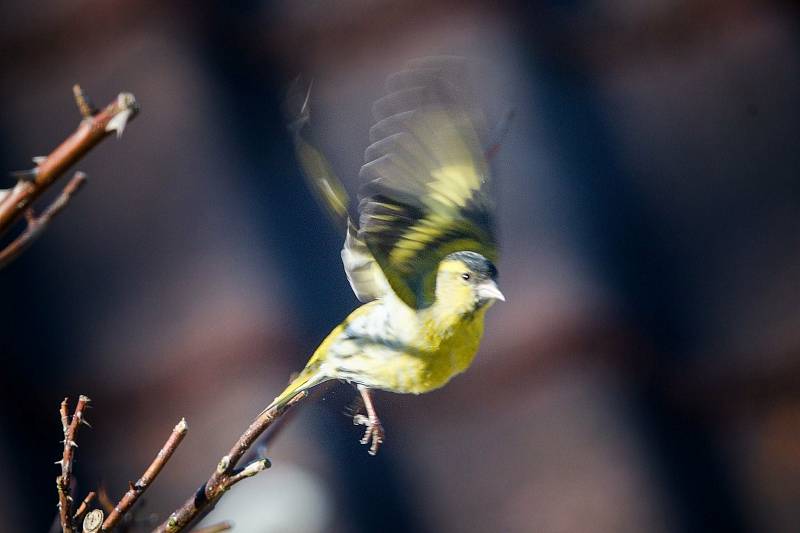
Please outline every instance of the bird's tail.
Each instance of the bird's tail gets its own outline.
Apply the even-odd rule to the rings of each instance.
[[[259,416],[267,411],[274,409],[279,409],[283,407],[297,395],[323,382],[326,378],[318,372],[305,368],[298,376],[292,380],[288,386],[261,412]]]

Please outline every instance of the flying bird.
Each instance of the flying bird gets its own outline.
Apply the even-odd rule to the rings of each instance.
[[[299,394],[327,380],[342,380],[356,385],[364,402],[367,414],[354,417],[354,423],[367,426],[361,444],[370,444],[369,452],[374,456],[384,439],[384,429],[377,414],[370,391],[376,389],[400,393],[420,394],[437,389],[470,366],[480,345],[486,310],[496,301],[505,299],[497,284],[497,247],[488,167],[481,138],[482,114],[474,103],[467,80],[466,60],[449,56],[411,60],[403,70],[388,77],[385,95],[373,105],[374,122],[360,175],[364,183],[354,217],[346,191],[323,155],[303,135],[309,120],[309,89],[291,126],[297,158],[314,193],[346,233],[341,255],[346,275],[355,294],[362,303],[322,341],[300,373],[266,409],[281,407]]]

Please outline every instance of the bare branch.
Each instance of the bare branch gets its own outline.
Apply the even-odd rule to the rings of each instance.
[[[108,516],[102,526],[102,531],[107,531],[115,527],[146,490],[162,470],[184,438],[188,430],[188,425],[185,419],[181,419],[174,428],[170,436],[139,480],[135,484],[131,484],[129,489]]]
[[[261,413],[238,439],[227,455],[222,457],[213,473],[205,483],[159,526],[155,529],[153,533],[174,533],[186,530],[212,510],[221,496],[235,484],[244,479],[257,474],[270,466],[269,461],[265,459],[256,460],[241,469],[236,468],[237,464],[262,433],[284,414],[288,409],[306,397],[307,393],[303,392],[296,396],[283,407],[270,409]]]
[[[36,199],[73,165],[110,133],[115,132],[119,138],[127,123],[138,113],[138,105],[133,95],[129,93],[120,93],[115,100],[99,112],[95,112],[80,89],[76,86],[74,93],[79,109],[84,117],[77,129],[47,156],[35,158],[36,167],[30,170],[14,173],[18,181],[13,188],[0,190],[0,235],[4,234],[28,209]]]
[[[72,500],[71,491],[71,477],[74,460],[74,449],[78,447],[76,442],[77,431],[84,417],[83,412],[90,401],[88,397],[81,395],[79,399],[69,424],[64,423],[68,417],[67,398],[62,402],[60,410],[62,425],[64,432],[64,444],[62,458],[59,462],[62,470],[61,475],[57,477],[56,482],[59,499],[59,513],[62,531],[66,533],[74,533],[75,529],[71,509]]]
[[[77,106],[81,114],[84,119],[90,119],[99,111],[92,105],[90,100],[79,85],[75,84],[73,87],[73,95]]]
[[[82,502],[74,514],[73,518],[76,523],[81,521],[82,516],[84,515],[95,498],[96,494],[93,490],[87,494],[87,495]]]
[[[27,223],[26,229],[15,239],[0,251],[0,269],[5,267],[29,247],[44,231],[52,219],[65,208],[71,199],[86,182],[86,175],[82,172],[78,171],[68,183],[56,200],[48,206],[40,216],[35,217],[31,208],[25,211],[25,215]]]
[[[60,415],[62,424],[62,428],[65,438],[69,428],[68,398],[64,398],[60,405]]]
[[[224,484],[224,489],[226,490],[235,484],[242,480],[253,476],[270,467],[271,467],[271,463],[266,457],[252,462],[242,469],[237,470],[228,477]]]

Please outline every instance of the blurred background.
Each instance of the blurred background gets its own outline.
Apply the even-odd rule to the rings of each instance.
[[[304,186],[286,131],[280,105],[289,82],[300,73],[314,80],[312,129],[337,171],[354,191],[371,120],[370,104],[382,94],[384,79],[411,58],[437,54],[467,55],[478,65],[478,90],[492,121],[512,107],[517,115],[493,166],[498,192],[502,288],[509,300],[490,311],[484,343],[473,368],[440,391],[418,397],[377,394],[388,439],[375,459],[358,442],[361,432],[345,414],[356,393],[341,384],[301,408],[267,452],[275,466],[229,493],[206,523],[230,518],[242,532],[797,532],[800,514],[800,11],[793,2],[761,0],[599,0],[534,2],[349,0],[341,2],[58,0],[42,3],[7,0],[0,7],[0,171],[30,168],[30,157],[47,153],[79,124],[70,88],[76,81],[101,106],[121,91],[134,92],[143,109],[119,142],[109,138],[79,164],[91,181],[40,241],[0,275],[0,473],[0,531],[48,531],[56,514],[61,398],[85,393],[95,401],[77,455],[78,497],[102,484],[115,501],[142,472],[181,416],[189,420],[189,435],[150,491],[137,516],[143,531],[162,520],[199,486],[255,414],[275,396],[325,334],[357,305],[341,268],[339,235]]]

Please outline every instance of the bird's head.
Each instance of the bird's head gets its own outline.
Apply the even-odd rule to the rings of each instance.
[[[480,254],[468,251],[459,251],[446,256],[439,265],[436,284],[436,300],[461,313],[470,313],[478,309],[491,304],[496,300],[505,301],[505,297],[497,286],[497,270],[493,263]]]

